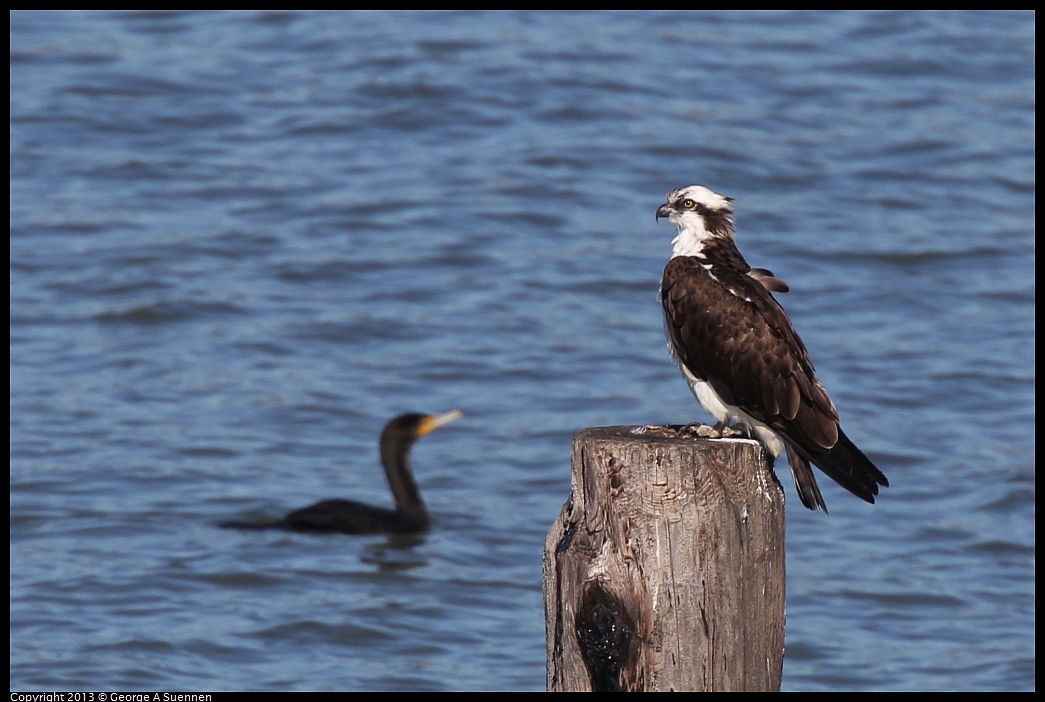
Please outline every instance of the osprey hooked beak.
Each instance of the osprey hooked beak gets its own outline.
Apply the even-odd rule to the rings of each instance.
[[[668,218],[673,210],[669,202],[666,202],[657,209],[655,216],[655,221],[659,222],[659,219],[662,217]]]

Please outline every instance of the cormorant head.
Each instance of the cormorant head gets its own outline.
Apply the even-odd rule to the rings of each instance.
[[[383,436],[390,437],[394,435],[401,440],[412,442],[451,422],[456,420],[464,415],[460,410],[453,410],[445,413],[434,415],[426,415],[418,413],[409,413],[401,415],[393,419],[388,423],[383,431]]]

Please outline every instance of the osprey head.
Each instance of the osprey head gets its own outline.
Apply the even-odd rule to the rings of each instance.
[[[732,199],[699,185],[691,185],[676,189],[668,194],[666,202],[656,210],[656,220],[664,217],[678,227],[679,235],[674,242],[676,254],[687,253],[691,254],[701,251],[704,241],[710,238],[726,238],[732,240],[734,236],[734,227]]]
[[[656,213],[656,218],[665,217],[681,228],[687,226],[687,222],[697,223],[696,217],[702,223],[707,222],[708,218],[724,218],[732,219],[732,199],[721,195],[703,186],[697,185],[690,185],[673,190],[668,195],[665,203],[659,207]]]

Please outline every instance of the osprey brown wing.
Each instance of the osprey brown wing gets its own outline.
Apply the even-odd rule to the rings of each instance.
[[[813,368],[804,345],[794,331],[785,313],[759,281],[745,274],[733,275],[723,267],[711,266],[694,257],[675,257],[665,267],[661,293],[668,333],[676,358],[698,379],[706,381],[725,403],[738,407],[754,418],[779,431],[812,454],[832,448],[837,441],[838,414],[813,373]]]

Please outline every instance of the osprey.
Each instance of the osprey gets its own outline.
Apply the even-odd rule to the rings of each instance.
[[[739,421],[777,458],[786,450],[797,492],[807,509],[828,511],[810,467],[810,462],[852,493],[872,504],[880,486],[889,486],[885,476],[840,429],[838,412],[815,373],[807,349],[772,293],[789,291],[788,285],[767,270],[750,266],[736,248],[732,200],[701,186],[693,185],[673,190],[656,212],[657,221],[663,216],[678,227],[672,255],[664,271],[660,291],[670,350],[700,404],[717,419],[720,428]]]

